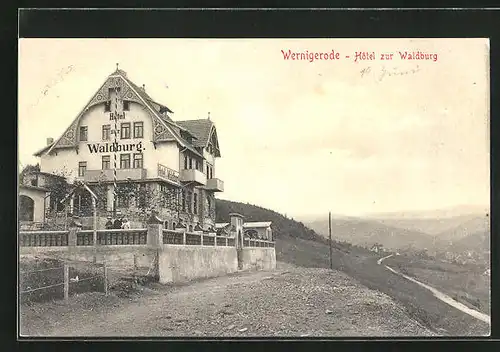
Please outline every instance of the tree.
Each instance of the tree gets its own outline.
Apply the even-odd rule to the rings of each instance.
[[[35,165],[29,164],[27,165],[23,168],[22,169],[19,174],[19,183],[22,184],[23,184],[25,180],[25,176],[32,173],[40,172],[40,167],[38,163]]]

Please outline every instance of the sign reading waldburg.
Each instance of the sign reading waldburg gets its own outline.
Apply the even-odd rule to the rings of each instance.
[[[141,140],[138,144],[134,143],[121,144],[116,141],[112,143],[87,143],[90,153],[111,153],[127,151],[136,151],[141,154],[144,149]],[[115,112],[111,112],[109,118],[111,121],[124,120],[125,118],[125,112],[121,113]],[[116,129],[111,131],[117,136],[120,130]]]
[[[141,141],[137,144],[133,143],[121,144],[117,142],[112,143],[88,143],[87,145],[89,149],[90,153],[110,153],[128,151],[133,151],[135,150],[141,154],[144,149]]]

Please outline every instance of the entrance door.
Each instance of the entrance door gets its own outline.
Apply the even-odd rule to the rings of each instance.
[[[34,221],[34,201],[33,199],[29,197],[24,195],[20,195],[19,200],[19,220],[22,221],[27,221],[31,222]]]
[[[242,230],[239,230],[237,236],[237,253],[238,269],[241,270],[243,269],[243,260],[242,256],[243,244],[243,237],[241,231]]]

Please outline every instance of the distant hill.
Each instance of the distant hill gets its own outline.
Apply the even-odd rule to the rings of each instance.
[[[378,243],[382,244],[386,249],[404,249],[410,247],[421,249],[425,248],[430,249],[438,247],[455,251],[461,251],[471,249],[481,251],[485,248],[489,248],[489,225],[484,216],[480,216],[476,214],[462,214],[447,218],[422,218],[414,217],[381,219],[371,218],[361,218],[336,215],[332,217],[332,238],[336,247],[343,247],[342,242],[347,242],[354,245],[369,246]],[[230,213],[235,212],[244,215],[246,221],[271,221],[273,232],[275,238],[294,238],[327,243],[328,233],[328,217],[324,216],[321,220],[310,221],[305,223],[268,209],[256,205],[217,199],[216,204],[217,222],[228,222]],[[435,214],[444,213],[436,210]],[[423,230],[432,229],[427,233]]]
[[[449,249],[454,252],[460,252],[471,251],[481,253],[490,250],[490,238],[489,233],[481,231],[483,232],[477,232],[469,234],[466,236],[455,241],[453,241]]]
[[[375,219],[399,219],[397,220],[406,219],[433,219],[450,218],[464,216],[479,215],[481,216],[489,212],[489,206],[467,205],[460,205],[452,207],[440,209],[430,210],[396,212],[374,213],[365,216],[366,218]]]
[[[332,217],[332,237],[338,241],[344,241],[358,245],[370,246],[374,244],[379,243],[388,249],[396,249],[405,248],[411,246],[418,248],[427,248],[433,244],[433,236],[414,230],[400,228],[386,225],[378,221],[369,219],[363,219],[352,217],[344,217],[340,218]],[[306,224],[325,237],[328,236],[328,219],[324,220],[319,220]]]
[[[450,217],[426,218],[377,218],[376,220],[388,226],[411,230],[425,233],[431,235],[438,235],[456,228],[465,222],[477,218],[477,215],[461,215]]]
[[[246,221],[271,221],[272,223],[273,236],[276,238],[280,238],[286,236],[308,240],[314,240],[324,242],[324,238],[311,229],[305,226],[303,223],[287,217],[274,211],[254,205],[230,201],[226,200],[216,199],[216,222],[229,222],[229,214],[233,212],[238,213],[244,216]]]

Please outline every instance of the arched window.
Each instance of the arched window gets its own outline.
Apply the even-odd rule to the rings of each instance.
[[[169,225],[168,221],[165,221],[164,224],[164,229],[168,229],[169,228],[168,225]]]
[[[193,226],[191,225],[189,225],[189,232],[193,232]]]
[[[19,201],[19,217],[20,221],[34,221],[34,200],[31,198],[27,196],[23,195],[21,195]]]
[[[176,223],[174,222],[172,222],[172,230],[175,230],[176,228]]]

